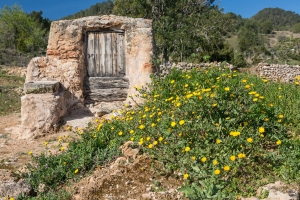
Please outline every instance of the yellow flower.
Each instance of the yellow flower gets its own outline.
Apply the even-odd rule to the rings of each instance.
[[[219,175],[220,174],[220,170],[218,169],[217,168],[214,172],[215,175]]]
[[[216,107],[218,105],[215,103],[214,102],[213,107]]]
[[[190,176],[188,174],[184,174],[184,179],[186,179]]]
[[[9,200],[13,200],[15,199],[11,197]]]
[[[30,151],[29,150],[28,155],[32,155],[32,151]]]
[[[241,135],[239,134],[241,133],[237,131],[234,131],[230,132],[230,135],[234,137]]]
[[[66,129],[67,131],[71,130],[71,127],[69,126],[68,125]]]
[[[206,157],[202,157],[201,160],[203,163],[207,161],[207,158]]]
[[[284,117],[284,116],[280,114],[279,116],[278,114],[278,118],[281,119]]]
[[[44,146],[47,146],[48,142],[44,142]]]
[[[282,144],[281,143],[281,141],[279,140],[275,143],[278,145]]]
[[[186,84],[185,85],[184,87],[188,87],[190,85]]]
[[[176,122],[171,122],[171,126],[173,127],[176,126]]]
[[[265,79],[264,78],[263,82],[266,83],[269,81]]]
[[[135,139],[133,137],[129,140],[133,141]]]
[[[149,149],[153,148],[153,146],[154,145],[150,144],[148,146]]]
[[[163,137],[159,137],[158,141],[159,139],[160,143],[163,139]]]
[[[238,154],[238,158],[240,158],[241,159],[246,157],[247,156],[243,153],[239,153],[241,154]]]
[[[230,169],[230,168],[227,164],[224,168],[225,171],[229,171]]]
[[[171,83],[172,85],[175,81],[176,80],[171,80],[170,84]]]
[[[254,98],[253,101],[253,102],[257,102],[258,100],[258,98]]]
[[[139,141],[139,144],[142,145],[143,143],[143,141]]]
[[[78,173],[79,170],[77,168],[74,172],[75,174]]]
[[[221,140],[217,139],[216,142],[218,144],[222,143],[221,142]]]
[[[134,130],[130,130],[130,134],[133,134],[134,132]]]
[[[248,80],[244,79],[240,82],[246,83],[247,81]]]
[[[261,135],[259,136],[263,138],[265,136],[263,134],[259,134]]]
[[[64,165],[66,165],[66,162],[63,162]]]
[[[123,132],[121,131],[117,134],[120,136],[124,135],[123,134]]]
[[[154,123],[152,123],[151,126],[154,127],[157,125]]]
[[[63,151],[65,150],[65,147],[61,147],[60,150]]]
[[[234,156],[230,156],[230,160],[233,161],[235,161],[236,157]]]
[[[250,87],[250,85],[245,85],[245,89],[249,89]]]
[[[176,106],[179,107],[180,107],[181,103],[177,103]]]
[[[253,141],[253,139],[251,138],[247,138],[247,142],[250,143],[254,142]]]
[[[213,162],[213,165],[217,165],[218,163],[217,159],[216,161],[215,159]]]
[[[148,141],[151,139],[149,136],[145,139]]]
[[[184,120],[180,120],[179,124],[182,125],[186,122]]]
[[[154,140],[153,145],[157,145],[158,143],[159,142],[155,141]]]
[[[264,127],[259,127],[259,133],[264,133],[265,131]]]
[[[187,152],[190,151],[190,147],[185,147],[185,151]]]
[[[140,129],[142,130],[146,127],[144,125],[140,125],[139,128]]]
[[[226,120],[229,120],[230,118],[231,117],[226,117]]]
[[[231,89],[229,87],[225,87],[224,89],[225,91],[229,91]]]
[[[114,130],[114,127],[111,127],[111,130]]]
[[[193,95],[194,94],[189,94],[185,96],[187,97],[186,98],[188,99],[192,97]]]

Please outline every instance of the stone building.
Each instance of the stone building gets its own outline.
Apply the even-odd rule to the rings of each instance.
[[[28,65],[25,86],[25,95],[21,98],[22,106],[21,111],[23,132],[21,137],[36,137],[42,134],[52,131],[56,129],[62,117],[66,116],[72,110],[83,108],[86,103],[121,101],[130,101],[129,97],[135,93],[134,86],[140,86],[144,85],[150,81],[150,75],[155,70],[150,61],[154,46],[152,34],[152,21],[139,18],[134,19],[125,17],[110,15],[98,16],[88,17],[72,20],[62,20],[52,22],[50,32],[46,56],[33,58]]]

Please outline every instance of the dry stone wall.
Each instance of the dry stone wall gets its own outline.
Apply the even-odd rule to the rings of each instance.
[[[285,82],[291,82],[295,80],[298,75],[300,78],[300,66],[298,65],[293,65],[295,66],[289,65],[270,64],[264,63],[259,63],[257,67],[256,68],[256,72],[260,77],[264,77],[268,79],[269,80]]]

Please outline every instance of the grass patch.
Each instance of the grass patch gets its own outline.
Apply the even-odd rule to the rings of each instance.
[[[26,78],[14,76],[10,76],[6,75],[4,71],[1,70],[1,65],[0,67],[0,115],[5,115],[14,112],[19,112],[21,107],[21,95],[17,92],[14,90],[16,89],[23,86],[25,79]]]
[[[276,180],[282,180],[288,182],[300,183],[299,164],[300,156],[298,114],[300,91],[298,85],[269,82],[247,74],[231,73],[215,67],[202,71],[195,69],[190,72],[182,72],[173,68],[166,78],[158,77],[152,77],[152,83],[146,88],[136,87],[138,97],[145,100],[144,104],[132,109],[126,109],[121,112],[122,115],[111,120],[97,121],[85,130],[78,130],[81,139],[69,143],[68,149],[58,146],[62,152],[58,155],[44,154],[32,157],[34,162],[28,166],[30,173],[23,175],[39,196],[62,187],[69,180],[78,179],[98,166],[109,162],[120,155],[119,146],[125,142],[130,140],[141,146],[144,152],[157,161],[162,167],[160,173],[181,173],[182,185],[181,191],[190,199],[233,199],[239,196],[247,197],[255,194],[257,187]],[[42,193],[38,193],[38,188],[41,184],[45,185],[46,190]],[[58,140],[63,143],[63,137]]]

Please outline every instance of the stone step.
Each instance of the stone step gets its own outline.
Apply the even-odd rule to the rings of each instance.
[[[28,82],[24,84],[24,90],[25,94],[34,94],[51,93],[57,93],[59,89],[60,85],[61,84],[57,81],[35,81],[31,82]]]

